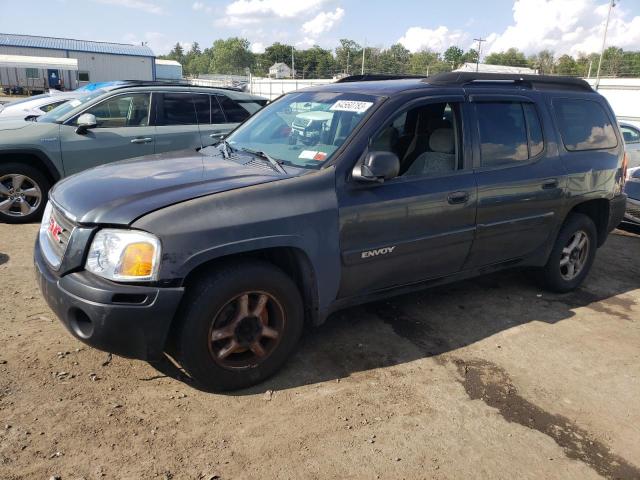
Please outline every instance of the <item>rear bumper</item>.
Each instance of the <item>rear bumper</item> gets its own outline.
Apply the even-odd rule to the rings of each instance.
[[[610,232],[614,229],[620,224],[624,217],[627,203],[627,195],[624,193],[613,198],[610,203],[610,209],[608,231]]]
[[[44,259],[38,242],[36,242],[34,258],[37,281],[46,301],[72,335],[92,347],[126,357],[148,360],[156,360],[162,357],[171,323],[183,294],[183,288],[164,288],[124,285],[108,281],[86,272],[75,272],[59,277],[49,268]]]

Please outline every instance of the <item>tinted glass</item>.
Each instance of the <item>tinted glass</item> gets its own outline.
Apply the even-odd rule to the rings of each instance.
[[[625,143],[640,143],[640,132],[635,129],[630,127],[622,126],[621,130]]]
[[[522,105],[518,103],[477,103],[476,110],[479,124],[481,155],[481,166],[495,166],[528,160],[527,132]]]
[[[561,134],[566,148],[570,151],[575,151],[612,148],[618,145],[614,129],[603,107],[595,101],[585,100],[562,99],[554,101]]]
[[[102,102],[89,109],[85,113],[93,114],[96,118],[98,128],[110,128],[140,126],[144,126],[148,125],[150,101],[149,94],[131,94],[116,96]]]
[[[59,106],[63,104],[68,100],[66,98],[65,100],[61,100],[57,102],[51,103],[47,105],[41,106],[40,109],[41,110],[45,112],[48,112]]]
[[[199,124],[210,124],[210,96],[205,94],[194,94],[193,99],[195,107],[197,114],[197,120]]]
[[[38,122],[54,122],[59,120],[66,116],[71,114],[73,110],[80,108],[85,104],[106,93],[103,89],[97,89],[79,98],[72,99],[38,118]]]
[[[89,72],[78,72],[78,80],[81,81],[87,82],[90,81],[90,77]]]
[[[196,110],[194,105],[194,101],[191,94],[187,93],[164,93],[159,106],[157,115],[158,125],[188,125],[197,124]]]
[[[227,121],[231,123],[238,123],[242,122],[249,117],[251,113],[239,103],[235,101],[224,95],[220,95],[218,98],[226,115]]]
[[[211,123],[213,124],[226,123],[226,119],[218,101],[218,95],[211,95]]]
[[[544,147],[542,130],[538,114],[534,105],[529,103],[523,104],[529,136],[529,157],[535,157],[543,151]]]

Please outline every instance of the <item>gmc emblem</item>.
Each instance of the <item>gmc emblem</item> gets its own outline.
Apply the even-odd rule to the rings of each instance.
[[[62,240],[60,239],[60,235],[63,231],[63,228],[56,222],[54,218],[50,218],[49,227],[48,226],[48,231],[52,238],[59,243],[62,243]]]

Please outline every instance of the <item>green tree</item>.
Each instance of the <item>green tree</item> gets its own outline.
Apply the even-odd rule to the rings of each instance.
[[[344,73],[351,75],[360,73],[361,59],[362,47],[355,41],[348,39],[340,39],[340,46],[335,49],[337,68]]]
[[[489,55],[485,58],[485,63],[489,64],[498,65],[517,66],[524,67],[528,66],[527,60],[524,54],[515,48],[511,48],[504,52],[499,52],[493,53]]]
[[[437,53],[430,50],[421,50],[411,55],[409,63],[409,72],[418,75],[428,75],[435,73],[433,68],[437,69],[437,65],[441,63],[440,55]]]
[[[463,58],[464,54],[463,50],[456,46],[451,46],[444,52],[443,57],[445,62],[449,63],[452,67],[454,69],[458,68],[463,62]]]
[[[463,54],[461,61],[462,64],[467,63],[477,63],[478,59],[478,51],[474,49],[469,50]]]
[[[209,52],[210,58],[210,62],[209,71],[212,73],[241,75],[245,73],[245,69],[253,66],[254,57],[252,53],[249,49],[249,41],[242,38],[234,37],[224,40],[220,39],[215,41]]]
[[[554,73],[555,60],[553,52],[549,50],[543,50],[537,54],[530,57],[529,59],[530,67],[536,69],[541,74],[549,74]]]
[[[556,63],[556,67],[555,72],[561,75],[565,75],[574,76],[579,75],[580,71],[579,66],[576,61],[572,56],[566,54],[559,57]]]

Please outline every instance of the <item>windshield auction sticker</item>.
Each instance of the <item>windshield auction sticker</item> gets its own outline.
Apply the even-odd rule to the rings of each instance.
[[[371,102],[357,101],[343,100],[339,100],[330,107],[330,111],[342,111],[358,113],[363,113],[370,108],[374,104]]]

